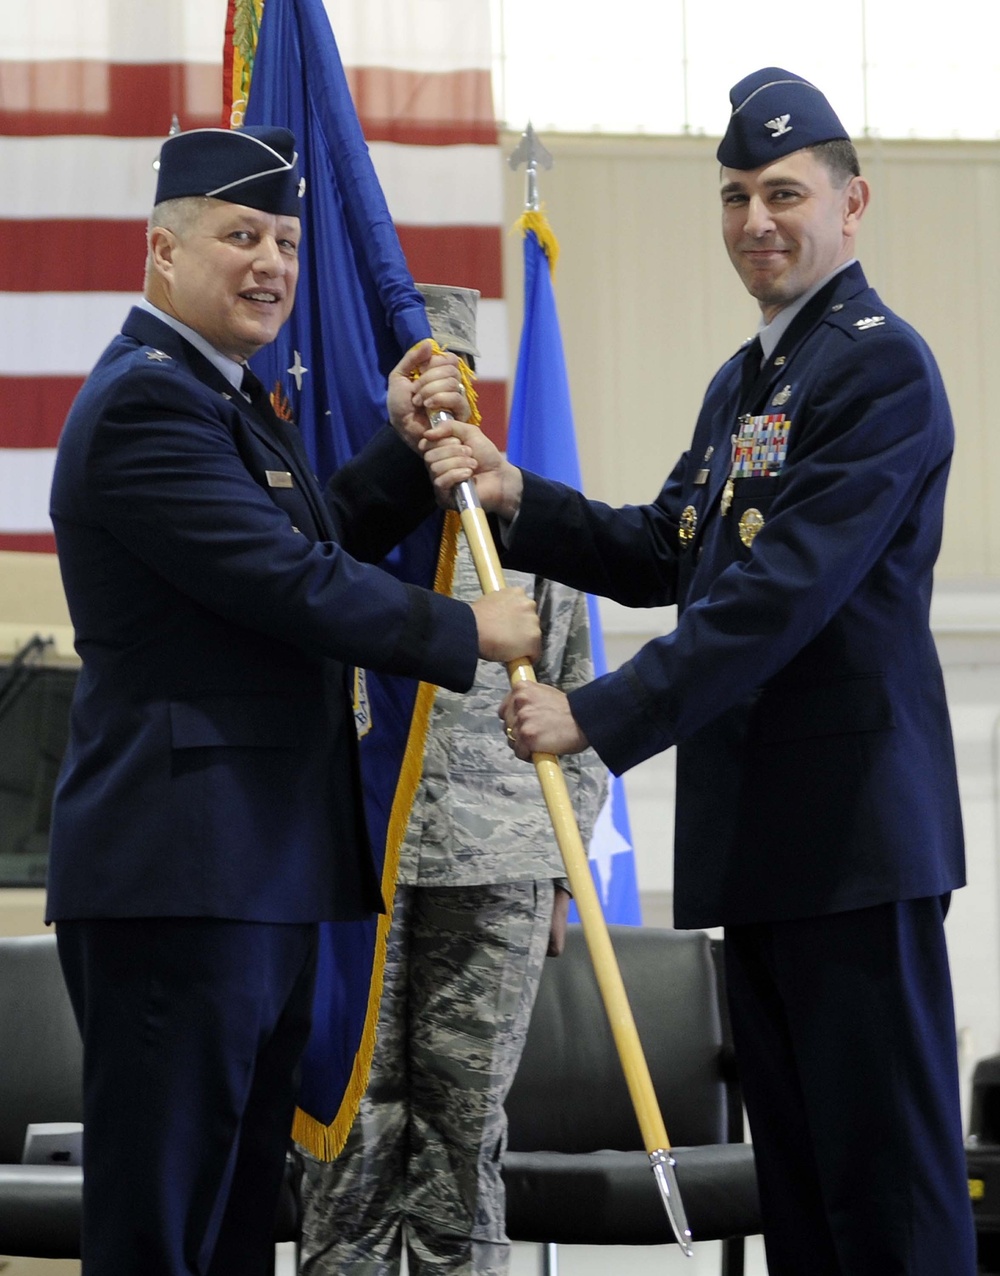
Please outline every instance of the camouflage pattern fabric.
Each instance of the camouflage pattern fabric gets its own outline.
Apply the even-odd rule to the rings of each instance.
[[[466,696],[436,691],[420,780],[401,854],[376,1045],[368,1090],[340,1158],[328,1165],[302,1152],[304,1216],[301,1276],[397,1276],[404,1247],[410,1276],[504,1276],[510,1264],[500,1166],[506,1127],[503,1104],[520,1059],[548,941],[555,888],[563,868],[535,769],[513,757],[496,711],[509,686],[503,665],[480,661],[475,684]],[[535,668],[538,678],[569,691],[593,678],[586,597],[564,586],[520,573],[507,573],[507,584],[522,586],[537,602],[543,630],[543,653]],[[590,749],[562,762],[585,844],[605,798],[607,771]],[[468,547],[460,537],[452,594],[471,601],[481,593]]]
[[[320,1162],[300,1150],[304,1162],[302,1276],[397,1276],[405,1242],[409,1276],[450,1273],[460,1276],[504,1276],[510,1266],[500,1167],[506,1131],[503,1103],[520,1059],[547,945],[554,890],[551,880],[451,888],[398,887],[389,939],[377,1046],[368,1090],[341,1156],[332,1163]]]
[[[496,710],[510,686],[504,665],[480,660],[473,688],[464,695],[438,689],[434,700],[421,777],[402,851],[397,881],[422,885],[469,885],[557,877],[563,874],[562,862],[534,768],[513,756]],[[593,679],[586,596],[565,586],[523,573],[506,572],[507,585],[522,587],[537,603],[543,634],[543,651],[534,669],[539,680],[569,692]],[[593,750],[561,759],[584,844],[588,842],[606,793],[607,771]],[[459,539],[452,595],[471,602],[481,592],[464,536]]]

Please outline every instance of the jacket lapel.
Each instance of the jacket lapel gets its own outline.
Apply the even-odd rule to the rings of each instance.
[[[255,408],[209,360],[172,328],[144,310],[134,307],[122,327],[123,334],[176,360],[199,382],[231,403],[252,432],[269,448],[278,452],[309,505],[321,539],[335,539],[333,525],[297,429],[292,422],[283,422],[271,409],[269,414]]]
[[[864,291],[868,286],[860,264],[855,263],[837,275],[809,301],[791,323],[771,356],[764,364],[747,393],[738,397],[739,383],[735,383],[724,448],[730,448],[730,435],[737,433],[740,410],[755,416],[764,412],[778,382],[783,379],[800,347],[832,308]],[[709,510],[718,499],[730,474],[731,466],[728,450],[724,465],[712,468],[712,475],[705,497],[705,509]]]
[[[850,298],[866,288],[867,284],[860,264],[855,263],[830,280],[803,308],[791,323],[768,360],[764,364],[746,400],[748,412],[755,415],[763,412],[774,385],[783,375],[803,343],[833,306]]]

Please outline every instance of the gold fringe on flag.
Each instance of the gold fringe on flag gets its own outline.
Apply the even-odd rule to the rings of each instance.
[[[534,233],[548,260],[551,275],[554,279],[556,264],[560,251],[558,242],[543,210],[525,210],[515,223],[511,233],[518,230],[524,238],[530,231]]]
[[[470,407],[470,420],[473,424],[480,425],[482,420],[478,405],[478,395],[474,385],[476,375],[464,359],[459,356],[458,368],[461,381],[464,390]],[[436,341],[432,341],[434,355],[446,353]]]

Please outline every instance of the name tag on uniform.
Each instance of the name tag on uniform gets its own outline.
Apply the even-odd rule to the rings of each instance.
[[[291,473],[286,471],[280,471],[266,470],[265,474],[268,486],[272,488],[292,488],[294,484]]]

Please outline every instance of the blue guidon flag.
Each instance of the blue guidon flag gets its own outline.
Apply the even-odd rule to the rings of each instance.
[[[531,210],[520,218],[524,253],[524,315],[510,416],[507,451],[510,462],[578,489],[581,482],[569,386],[551,274],[559,246],[543,213]],[[635,861],[623,780],[609,773],[608,795],[592,834],[587,857],[607,922],[631,925],[641,924]],[[588,597],[590,636],[595,676],[608,671],[599,612],[593,595]],[[573,907],[569,919],[580,920]]]
[[[295,133],[303,176],[301,266],[295,309],[276,341],[251,361],[278,411],[296,421],[321,483],[384,425],[386,376],[407,349],[431,333],[423,300],[414,285],[365,142],[323,0],[265,0],[253,61],[248,60],[249,91],[244,124],[281,124]],[[323,924],[312,1036],[303,1061],[300,1105],[292,1134],[321,1159],[333,1158],[343,1145],[368,1079],[381,988],[388,920],[384,916],[357,923]],[[434,689],[408,679],[357,672],[355,707],[361,741],[367,822],[387,901],[391,898],[398,854],[422,762],[424,723]],[[432,518],[384,564],[402,578],[426,586],[433,585],[441,535],[441,520]]]

